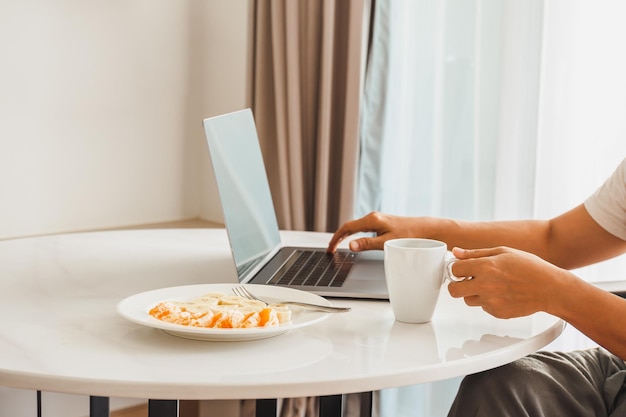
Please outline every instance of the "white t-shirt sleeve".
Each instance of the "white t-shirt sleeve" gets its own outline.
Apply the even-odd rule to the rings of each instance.
[[[626,240],[626,157],[621,163],[616,170],[596,192],[586,200],[584,204],[591,217],[602,227],[610,233],[618,237],[623,240]]]

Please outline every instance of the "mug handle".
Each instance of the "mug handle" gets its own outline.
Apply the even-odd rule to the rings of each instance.
[[[459,277],[455,276],[452,272],[452,265],[459,259],[455,258],[450,258],[445,261],[444,276],[444,283],[446,279],[447,280],[454,282],[458,282],[472,279],[472,277]]]

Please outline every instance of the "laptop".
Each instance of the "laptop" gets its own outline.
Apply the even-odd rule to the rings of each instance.
[[[384,277],[383,256],[382,251],[352,252],[346,249],[339,249],[335,255],[328,255],[323,247],[287,247],[282,244],[278,225],[252,112],[249,108],[239,111],[205,119],[203,123],[232,254],[239,282],[255,284],[275,285],[307,291],[326,297],[389,299]]]

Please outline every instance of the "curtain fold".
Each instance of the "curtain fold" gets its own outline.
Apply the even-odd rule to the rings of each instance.
[[[500,0],[449,0],[438,2],[422,0],[378,0],[376,4],[373,30],[374,38],[367,68],[362,116],[362,150],[356,215],[361,216],[374,209],[401,215],[429,215],[481,220],[533,216],[539,81],[540,71],[543,0],[516,2]]]
[[[255,20],[253,109],[280,228],[286,230],[333,231],[339,222],[352,217],[359,144],[358,139],[358,121],[362,76],[363,37],[368,21],[368,0],[273,0],[256,2]]]
[[[339,224],[353,216],[359,143],[359,105],[362,86],[364,39],[367,34],[369,18],[369,0],[268,0],[256,2],[253,81],[253,111],[280,228],[286,230],[335,231]],[[290,398],[280,400],[280,413],[282,417],[310,416],[317,415],[317,398]],[[345,415],[355,415],[349,409]]]

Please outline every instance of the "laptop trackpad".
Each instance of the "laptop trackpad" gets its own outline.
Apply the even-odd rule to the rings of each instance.
[[[355,280],[359,281],[372,280],[380,281],[385,279],[383,259],[383,251],[366,251],[360,252],[360,256],[358,260],[355,264],[349,276],[350,281]]]

